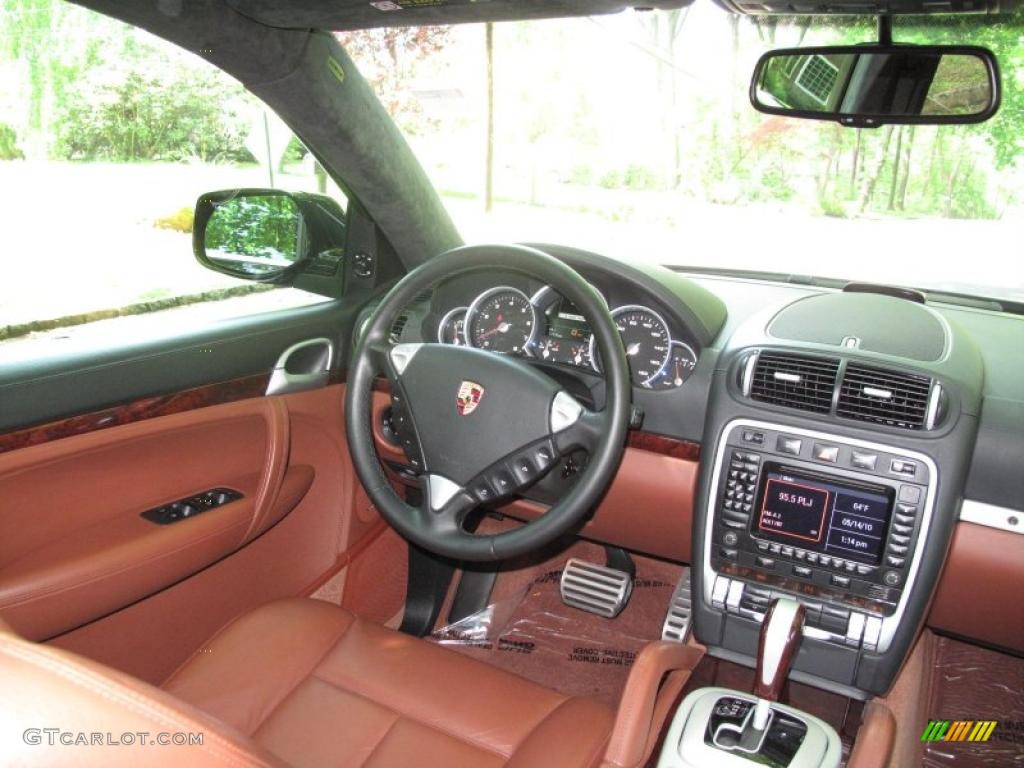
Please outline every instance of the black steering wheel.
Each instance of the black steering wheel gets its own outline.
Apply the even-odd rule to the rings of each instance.
[[[548,544],[582,521],[612,480],[622,457],[629,417],[631,387],[629,369],[617,328],[601,296],[575,270],[541,251],[521,246],[464,246],[438,256],[408,274],[383,299],[369,319],[349,366],[345,406],[347,440],[357,475],[382,516],[405,538],[426,550],[458,560],[485,562],[520,556]],[[523,360],[471,348],[439,344],[390,344],[389,333],[395,318],[419,293],[443,280],[471,270],[515,271],[537,278],[571,301],[588,321],[599,351],[607,387],[604,408],[597,412],[584,407],[553,380]],[[478,537],[463,529],[464,518],[473,508],[518,493],[534,483],[564,456],[578,448],[588,452],[589,462],[572,489],[541,517],[513,531]],[[391,381],[394,417],[421,467],[422,502],[417,508],[403,501],[386,478],[375,451],[371,406],[373,383],[379,373]]]

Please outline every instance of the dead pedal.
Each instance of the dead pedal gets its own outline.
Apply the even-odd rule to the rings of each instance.
[[[575,558],[571,558],[566,563],[560,579],[560,595],[566,605],[607,618],[614,618],[624,609],[632,593],[633,579],[629,573]]]
[[[662,631],[662,640],[682,643],[686,642],[691,626],[692,609],[691,588],[691,568],[686,567],[673,593]]]

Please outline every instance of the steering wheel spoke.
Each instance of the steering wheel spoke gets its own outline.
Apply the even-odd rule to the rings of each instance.
[[[564,391],[557,394],[551,406],[551,419],[552,441],[558,456],[564,456],[580,448],[592,454],[607,428],[606,420],[604,412],[594,411],[585,407]]]
[[[419,511],[422,518],[430,529],[440,532],[449,532],[453,530],[461,530],[463,522],[467,514],[479,504],[468,489],[441,475],[428,473],[422,476],[422,498]]]

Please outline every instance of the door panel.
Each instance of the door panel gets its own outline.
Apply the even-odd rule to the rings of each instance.
[[[21,360],[0,359],[0,431],[8,432],[155,397],[174,396],[187,390],[222,382],[233,382],[254,376],[269,377],[282,353],[297,342],[324,336],[335,343],[335,360],[343,360],[360,300],[350,302],[330,302],[223,321],[155,339],[116,340],[117,346],[63,352],[58,355],[35,354]]]
[[[312,483],[290,513],[234,553],[168,587],[51,640],[51,644],[76,652],[158,685],[196,649],[232,618],[275,599],[308,594],[329,574],[347,565],[350,554],[364,547],[384,530],[376,511],[364,505],[354,512],[358,490],[343,433],[344,386],[336,385],[273,399],[285,404],[290,426],[289,472],[300,466],[312,469]],[[204,409],[204,418],[219,418],[216,414],[232,406],[217,406]],[[266,398],[247,401],[261,404]]]
[[[365,503],[356,511],[356,484],[343,432],[343,387],[335,384],[362,295],[339,301],[212,324],[201,333],[188,331],[142,343],[120,340],[120,346],[0,366],[0,616],[23,634],[77,652],[157,684],[231,618],[276,598],[308,594],[384,530],[376,511]],[[301,341],[327,337],[336,347],[326,387],[285,395],[265,395],[273,369],[284,351]],[[167,526],[140,518],[143,511],[220,486],[239,490],[243,498]]]
[[[310,465],[287,464],[289,438],[288,409],[278,398],[261,398],[139,422],[0,455],[0,498],[4,499],[3,523],[6,534],[0,541],[0,613],[21,635],[39,640],[64,632],[174,583],[234,551],[279,520],[299,502],[314,480]],[[144,511],[221,486],[241,492],[242,498],[189,519],[163,526],[139,516]]]

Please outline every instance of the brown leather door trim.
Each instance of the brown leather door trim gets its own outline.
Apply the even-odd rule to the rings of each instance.
[[[0,519],[7,534],[0,541],[0,611],[15,630],[32,639],[48,638],[89,622],[173,584],[236,551],[285,516],[305,496],[315,477],[311,465],[289,465],[290,427],[288,407],[281,398],[260,398],[133,423],[0,455]],[[173,525],[161,526],[139,517],[142,511],[218,485],[240,490],[244,498]]]

